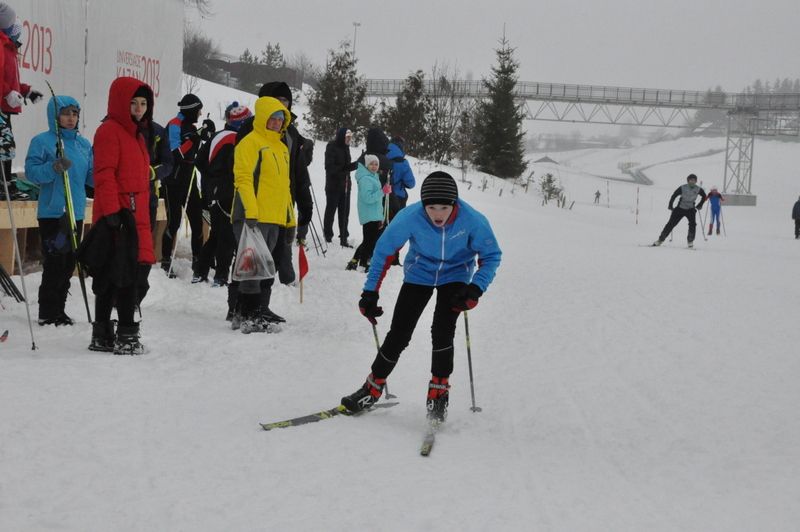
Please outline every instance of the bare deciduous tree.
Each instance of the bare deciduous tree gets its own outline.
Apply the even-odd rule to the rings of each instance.
[[[427,155],[437,163],[442,164],[450,161],[457,150],[455,139],[463,114],[471,112],[472,98],[465,98],[464,87],[457,82],[460,74],[457,68],[452,69],[446,64],[437,64],[433,66],[429,84],[430,114],[428,122],[428,130],[426,146]]]

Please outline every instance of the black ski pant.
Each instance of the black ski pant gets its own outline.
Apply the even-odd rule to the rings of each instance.
[[[387,378],[394,368],[402,352],[408,345],[418,321],[435,290],[437,294],[431,330],[432,348],[431,373],[437,377],[449,377],[453,370],[453,361],[454,355],[453,340],[455,335],[456,325],[460,312],[452,310],[451,299],[459,287],[463,287],[463,283],[451,283],[435,287],[404,283],[401,288],[395,306],[390,328],[376,356],[371,368],[375,378]]]
[[[346,241],[349,236],[348,228],[350,204],[350,188],[349,184],[343,189],[326,189],[326,204],[323,225],[324,223],[323,232],[326,241],[329,242],[333,239],[333,220],[338,210],[338,224],[340,240]]]
[[[165,194],[165,203],[167,214],[167,224],[162,239],[162,263],[170,261],[176,236],[180,228],[182,219],[182,211],[185,205],[191,232],[191,246],[193,259],[199,257],[203,244],[203,233],[202,202],[195,178],[192,182],[191,194],[189,194],[189,183],[180,183],[167,185],[161,188]],[[186,202],[188,194],[188,203]]]
[[[125,326],[134,325],[134,315],[136,309],[141,303],[149,289],[148,279],[151,265],[147,264],[138,264],[135,283],[125,287],[117,287],[107,283],[104,291],[99,293],[95,292],[95,321],[98,323],[110,321],[113,307],[117,307],[118,324]]]
[[[65,304],[76,263],[74,254],[71,248],[71,235],[65,232],[60,219],[51,219],[38,219],[39,230],[41,241],[41,248],[43,271],[38,295],[39,309],[39,319],[54,319],[64,314]],[[83,221],[76,220],[77,234],[81,234]]]
[[[794,220],[795,226],[795,238],[800,238],[800,218]]]
[[[363,239],[360,245],[356,249],[352,260],[358,261],[359,265],[365,267],[369,266],[372,255],[376,244],[379,237],[382,232],[382,222],[374,221],[362,225],[362,229]]]
[[[689,226],[687,240],[690,243],[694,241],[696,229],[696,209],[694,208],[688,209],[674,208],[668,221],[657,240],[664,241],[666,239],[675,227],[684,217],[687,219]]]
[[[281,284],[289,285],[295,281],[296,277],[293,265],[293,253],[292,248],[297,232],[297,227],[282,227],[279,233],[277,243],[273,255],[277,271],[278,279]]]
[[[389,221],[391,221],[397,213],[401,210],[407,206],[408,197],[400,197],[392,193],[389,197]]]
[[[210,208],[211,227],[208,240],[203,245],[198,261],[196,274],[207,278],[212,262],[216,265],[214,279],[228,283],[230,268],[236,246],[236,241],[229,215],[222,210],[216,203]]]

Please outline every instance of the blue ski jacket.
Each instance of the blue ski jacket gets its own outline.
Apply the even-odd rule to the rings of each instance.
[[[406,189],[414,189],[416,182],[412,169],[409,163],[405,158],[405,154],[399,146],[394,143],[389,143],[386,156],[392,163],[391,181],[392,191],[396,197],[405,198],[408,196]]]
[[[358,188],[358,200],[357,204],[358,210],[359,222],[362,226],[369,222],[377,221],[379,222],[384,220],[383,195],[381,184],[377,173],[371,173],[363,164],[358,163],[355,176]]]
[[[386,272],[391,264],[393,256],[408,242],[409,249],[404,259],[404,282],[428,286],[437,286],[454,282],[473,283],[485,292],[495,276],[502,254],[491,227],[486,217],[459,198],[451,217],[444,227],[439,228],[431,223],[421,202],[413,204],[399,211],[378,240],[372,258],[364,290],[378,291]],[[478,267],[476,272],[476,258]]]
[[[52,165],[57,158],[56,151],[57,137],[55,123],[57,113],[64,107],[73,106],[81,110],[78,101],[69,96],[60,95],[50,99],[47,106],[48,130],[37,135],[31,140],[25,162],[25,179],[40,186],[37,217],[47,219],[60,218],[66,211],[66,200],[63,175],[53,170]],[[75,220],[83,220],[86,206],[86,195],[85,186],[94,187],[92,146],[88,140],[80,135],[78,126],[74,129],[59,129],[64,145],[64,155],[72,164],[68,171]],[[56,98],[59,106],[56,111]]]

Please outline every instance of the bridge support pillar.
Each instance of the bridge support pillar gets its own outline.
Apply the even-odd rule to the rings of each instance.
[[[723,192],[746,195],[751,195],[752,165],[754,148],[755,130],[758,114],[750,111],[731,111],[728,116],[728,123],[724,183]]]

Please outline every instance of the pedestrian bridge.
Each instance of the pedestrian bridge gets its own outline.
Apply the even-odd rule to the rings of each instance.
[[[760,94],[622,87],[611,86],[518,81],[515,87],[516,99],[520,101],[528,119],[563,122],[687,128],[692,126],[695,111],[707,109],[724,111],[728,116],[724,187],[723,192],[750,195],[754,136],[800,136],[800,93]],[[489,91],[482,80],[442,80],[423,80],[423,89],[427,95],[472,102],[489,97]],[[378,98],[396,97],[405,88],[406,80],[402,79],[366,79],[367,96]],[[468,109],[471,104],[467,103],[463,108]]]

